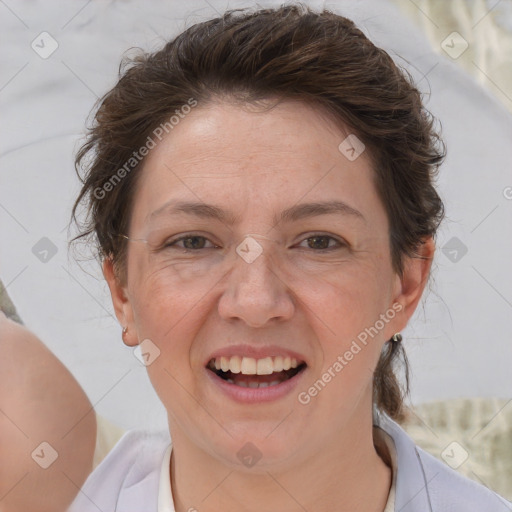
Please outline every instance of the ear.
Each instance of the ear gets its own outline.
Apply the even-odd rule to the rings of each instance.
[[[397,276],[397,290],[394,301],[400,303],[403,308],[400,315],[398,330],[402,330],[407,324],[409,320],[412,316],[420,300],[428,280],[435,249],[435,245],[432,236],[424,239],[422,244],[418,248],[416,257],[404,257],[403,272],[402,276]]]
[[[135,346],[139,343],[134,319],[132,306],[127,291],[127,287],[121,284],[115,271],[111,257],[108,257],[103,260],[103,274],[109,287],[116,316],[122,327],[127,327],[127,331],[123,338],[123,342],[129,346]]]

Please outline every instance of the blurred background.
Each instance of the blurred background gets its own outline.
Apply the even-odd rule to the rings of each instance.
[[[480,432],[491,427],[510,433],[512,386],[512,228],[512,0],[457,0],[366,0],[329,2],[304,1],[314,9],[326,8],[353,19],[360,28],[412,75],[430,111],[440,120],[449,155],[439,175],[439,189],[448,215],[440,231],[430,288],[410,325],[403,334],[412,369],[411,432],[442,459],[444,447],[454,440],[462,447],[481,444]],[[3,50],[0,57],[0,278],[26,326],[39,336],[77,378],[99,414],[122,428],[166,428],[166,414],[147,378],[145,368],[121,340],[121,330],[113,313],[109,293],[99,267],[85,247],[81,252],[67,252],[69,212],[80,186],[72,161],[83,136],[86,119],[98,98],[116,83],[119,61],[131,46],[153,51],[190,25],[218,15],[229,8],[277,6],[284,2],[232,2],[212,0],[170,1],[25,1],[1,0],[0,29]],[[482,481],[493,464],[489,449],[472,462],[465,459],[456,468]],[[462,440],[460,432],[445,435],[442,429],[460,427],[469,416],[478,415],[477,426]],[[510,443],[497,448],[507,454],[499,467],[512,477],[512,448]],[[492,485],[505,495],[505,480]],[[461,461],[465,454],[454,449]]]

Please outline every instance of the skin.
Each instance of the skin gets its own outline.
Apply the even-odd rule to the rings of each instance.
[[[2,355],[0,363],[0,450],[2,461],[0,468],[0,512],[7,512],[54,512],[65,511],[92,470],[96,433],[96,417],[91,404],[81,387],[64,365],[53,355],[35,335],[26,328],[8,319],[0,311],[0,346]],[[59,455],[46,470],[37,465],[32,455],[50,457],[50,451],[46,448],[38,448],[42,442],[49,443]]]
[[[103,267],[119,322],[129,328],[124,342],[132,346],[149,338],[161,352],[147,370],[153,385],[166,408],[173,445],[171,480],[176,512],[184,512],[193,507],[202,512],[279,510],[320,512],[326,510],[383,511],[391,483],[391,471],[374,449],[372,433],[372,375],[385,341],[404,328],[416,308],[427,279],[435,244],[429,238],[422,246],[422,258],[406,259],[402,278],[395,273],[391,263],[388,219],[373,182],[373,172],[366,153],[351,162],[337,149],[349,132],[342,130],[320,112],[298,102],[284,102],[266,113],[220,101],[193,109],[147,157],[135,197],[129,233],[131,239],[161,240],[161,231],[151,231],[144,222],[149,214],[171,199],[203,201],[231,210],[238,218],[229,230],[225,223],[186,216],[159,219],[167,235],[198,231],[220,248],[184,259],[169,250],[154,254],[147,243],[129,243],[126,280],[118,279],[108,258]],[[302,354],[308,365],[297,390],[274,402],[242,405],[224,396],[205,377],[204,364],[213,351],[235,343],[284,346]],[[310,403],[304,406],[297,399],[298,392],[307,390],[349,347],[358,334],[374,324],[394,303],[402,308]],[[290,223],[273,224],[272,215],[300,202],[342,200],[363,214],[364,220],[352,215],[322,215]],[[248,232],[283,241],[281,253],[276,242],[258,238],[264,252],[249,265],[233,251]],[[323,254],[306,240],[318,232],[346,242],[339,250]],[[250,440],[262,454],[258,463],[248,469],[237,458],[238,451]]]

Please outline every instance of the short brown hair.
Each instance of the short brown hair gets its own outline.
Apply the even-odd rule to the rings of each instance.
[[[298,100],[313,105],[355,134],[366,146],[373,165],[376,187],[389,217],[391,258],[396,272],[402,274],[404,256],[414,256],[426,237],[434,235],[443,216],[443,204],[433,185],[435,175],[444,155],[444,145],[434,128],[434,119],[422,104],[421,97],[407,72],[400,70],[387,53],[373,44],[350,20],[326,10],[318,13],[300,3],[273,9],[228,11],[222,16],[190,27],[155,53],[144,53],[121,62],[119,82],[101,99],[85,143],[77,154],[75,163],[78,174],[84,167],[83,186],[73,208],[72,219],[80,226],[79,234],[72,241],[93,236],[100,258],[110,257],[122,282],[125,278],[126,239],[115,235],[127,233],[140,164],[134,165],[131,171],[102,198],[97,193],[131,157],[134,150],[142,146],[152,131],[193,98],[201,105],[226,98],[243,103],[254,103],[268,98]],[[401,419],[404,392],[408,391],[407,362],[401,344],[391,342],[386,345],[374,375],[374,403],[393,418]],[[393,368],[400,350],[404,355],[406,386],[400,385]],[[77,209],[83,202],[87,207],[87,217],[82,223],[77,220]]]

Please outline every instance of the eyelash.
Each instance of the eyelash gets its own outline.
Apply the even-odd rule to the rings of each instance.
[[[327,238],[335,241],[338,245],[338,247],[331,247],[324,249],[317,250],[313,249],[308,249],[317,252],[328,252],[346,247],[347,247],[347,243],[332,236],[320,233],[315,233],[301,240],[304,241],[315,238]],[[187,239],[196,238],[201,238],[209,241],[207,237],[197,234],[188,234],[178,238],[164,243],[162,248],[173,248],[177,243]],[[180,247],[184,253],[188,253],[197,252],[201,250],[208,249],[213,249],[219,247],[217,246],[209,248],[191,249]]]

